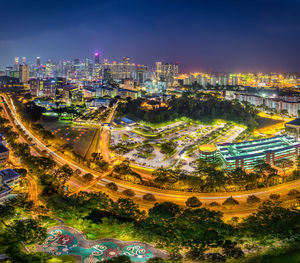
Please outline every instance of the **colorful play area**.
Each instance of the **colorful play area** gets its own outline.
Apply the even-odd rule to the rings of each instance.
[[[45,242],[42,246],[43,250],[49,254],[58,256],[63,255],[76,255],[81,257],[81,262],[86,263],[94,263],[99,262],[110,259],[116,257],[120,255],[125,255],[129,257],[132,262],[145,262],[149,259],[153,257],[153,252],[145,247],[135,242],[127,242],[117,241],[111,240],[112,241],[103,240],[104,242],[99,241],[100,243],[95,244],[95,241],[90,241],[86,240],[82,237],[80,237],[82,245],[81,247],[80,243],[77,237],[79,234],[75,231],[63,229],[64,227],[60,229],[55,229],[48,232],[47,238]]]

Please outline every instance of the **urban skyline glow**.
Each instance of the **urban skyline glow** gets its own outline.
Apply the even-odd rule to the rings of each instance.
[[[231,72],[235,71],[244,72],[248,71],[255,72],[259,71],[268,72],[298,72],[300,65],[298,48],[300,43],[298,13],[300,3],[296,0],[280,1],[281,0],[244,1],[238,4],[234,1],[192,1],[162,1],[155,0],[150,3],[142,3],[136,0],[124,1],[88,1],[83,4],[77,0],[70,5],[70,1],[45,1],[41,2],[16,0],[12,3],[8,1],[2,3],[3,14],[0,18],[1,27],[0,32],[0,67],[4,68],[17,56],[28,58],[28,64],[32,63],[35,57],[40,56],[46,60],[50,58],[57,61],[62,58],[70,59],[87,57],[98,49],[110,60],[119,60],[124,56],[131,57],[136,64],[152,65],[157,61],[179,61],[183,72],[211,71]]]

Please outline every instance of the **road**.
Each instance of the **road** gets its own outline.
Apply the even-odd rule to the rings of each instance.
[[[78,169],[82,172],[82,174],[91,172],[97,178],[87,185],[78,180],[73,178],[68,182],[75,191],[83,190],[90,191],[103,191],[103,186],[110,182],[115,182],[119,188],[118,192],[120,192],[126,189],[131,189],[135,191],[137,197],[141,197],[147,193],[152,193],[159,202],[166,201],[172,201],[180,205],[184,205],[187,198],[194,196],[198,197],[204,205],[214,201],[220,203],[222,202],[231,196],[240,202],[245,204],[248,196],[254,194],[262,199],[267,199],[271,193],[279,193],[285,196],[291,188],[300,188],[300,180],[268,188],[242,192],[220,193],[193,193],[163,190],[148,187],[140,185],[131,184],[126,182],[117,180],[112,178],[104,178],[107,174],[101,174],[81,166],[66,158],[58,154],[46,146],[40,141],[20,122],[14,108],[9,106],[14,117],[17,123],[21,126],[24,131],[32,137],[34,142],[40,150],[45,150],[60,164],[67,164],[75,170]],[[225,215],[230,213],[230,216],[242,215],[246,215],[254,211],[253,207],[249,208],[245,207],[239,210],[235,209],[224,211]],[[101,145],[102,149],[107,149],[107,153],[109,156],[108,146],[109,140],[106,139],[109,134],[109,130],[105,126],[102,131],[102,136]],[[139,203],[142,209],[147,209],[153,205],[152,203],[142,201],[142,203]],[[111,198],[116,198],[118,193],[117,194],[110,193]]]
[[[36,178],[33,177],[33,175],[28,174],[27,173],[26,178],[28,185],[27,184],[28,192],[28,199],[34,203],[35,205],[39,205],[40,203],[40,201],[38,197],[39,196],[39,192],[40,190],[36,181]],[[13,128],[13,131],[19,134],[18,141],[21,143],[25,143],[26,141],[23,137],[19,132],[14,123],[11,119],[6,108],[4,104],[3,103],[3,108],[7,119],[8,119],[10,123]],[[39,156],[38,152],[33,149],[35,148],[31,148],[31,154],[36,155],[34,156]],[[0,99],[2,103],[3,101],[3,100],[1,96]]]

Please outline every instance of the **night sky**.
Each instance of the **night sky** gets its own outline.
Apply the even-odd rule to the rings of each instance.
[[[56,60],[92,57],[95,50],[100,50],[103,54],[102,58],[119,61],[124,56],[130,56],[134,63],[154,66],[155,61],[172,62],[179,62],[181,72],[204,70],[211,72],[250,71],[300,72],[300,0],[251,0],[207,0],[203,1],[181,0],[120,0],[94,1],[86,0],[76,1],[56,0],[22,1],[16,0],[12,1],[0,0],[0,68],[12,64],[15,56],[26,56],[29,63],[35,62],[35,57],[40,56],[43,64],[49,58]]]

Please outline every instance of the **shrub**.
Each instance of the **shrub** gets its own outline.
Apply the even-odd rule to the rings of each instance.
[[[186,206],[191,207],[199,207],[203,204],[202,203],[198,198],[193,196],[193,197],[188,198],[186,202]]]
[[[106,187],[111,190],[113,191],[117,191],[118,190],[118,186],[114,183],[112,182],[107,184],[106,183]]]
[[[227,198],[223,203],[223,205],[227,206],[226,205],[230,206],[235,205],[239,205],[239,202],[231,196],[232,197]]]
[[[256,197],[258,196],[253,195],[249,195],[247,198],[247,203],[250,204],[255,204],[260,202],[261,201],[260,198]]]
[[[211,206],[220,206],[220,204],[219,203],[214,201],[215,202],[212,202],[208,205]]]
[[[122,192],[122,193],[127,196],[131,197],[135,196],[135,192],[131,189],[127,189]]]
[[[89,181],[93,180],[94,176],[90,173],[86,173],[88,174],[84,174],[82,177],[82,178],[85,182],[89,182]]]
[[[150,193],[148,193],[143,196],[143,200],[147,201],[151,201],[152,202],[156,201],[156,199],[154,195]]]
[[[280,198],[280,194],[271,194],[270,193],[269,198],[273,200],[278,200]]]
[[[299,191],[295,189],[291,189],[288,193],[288,196],[295,196],[299,194]]]

